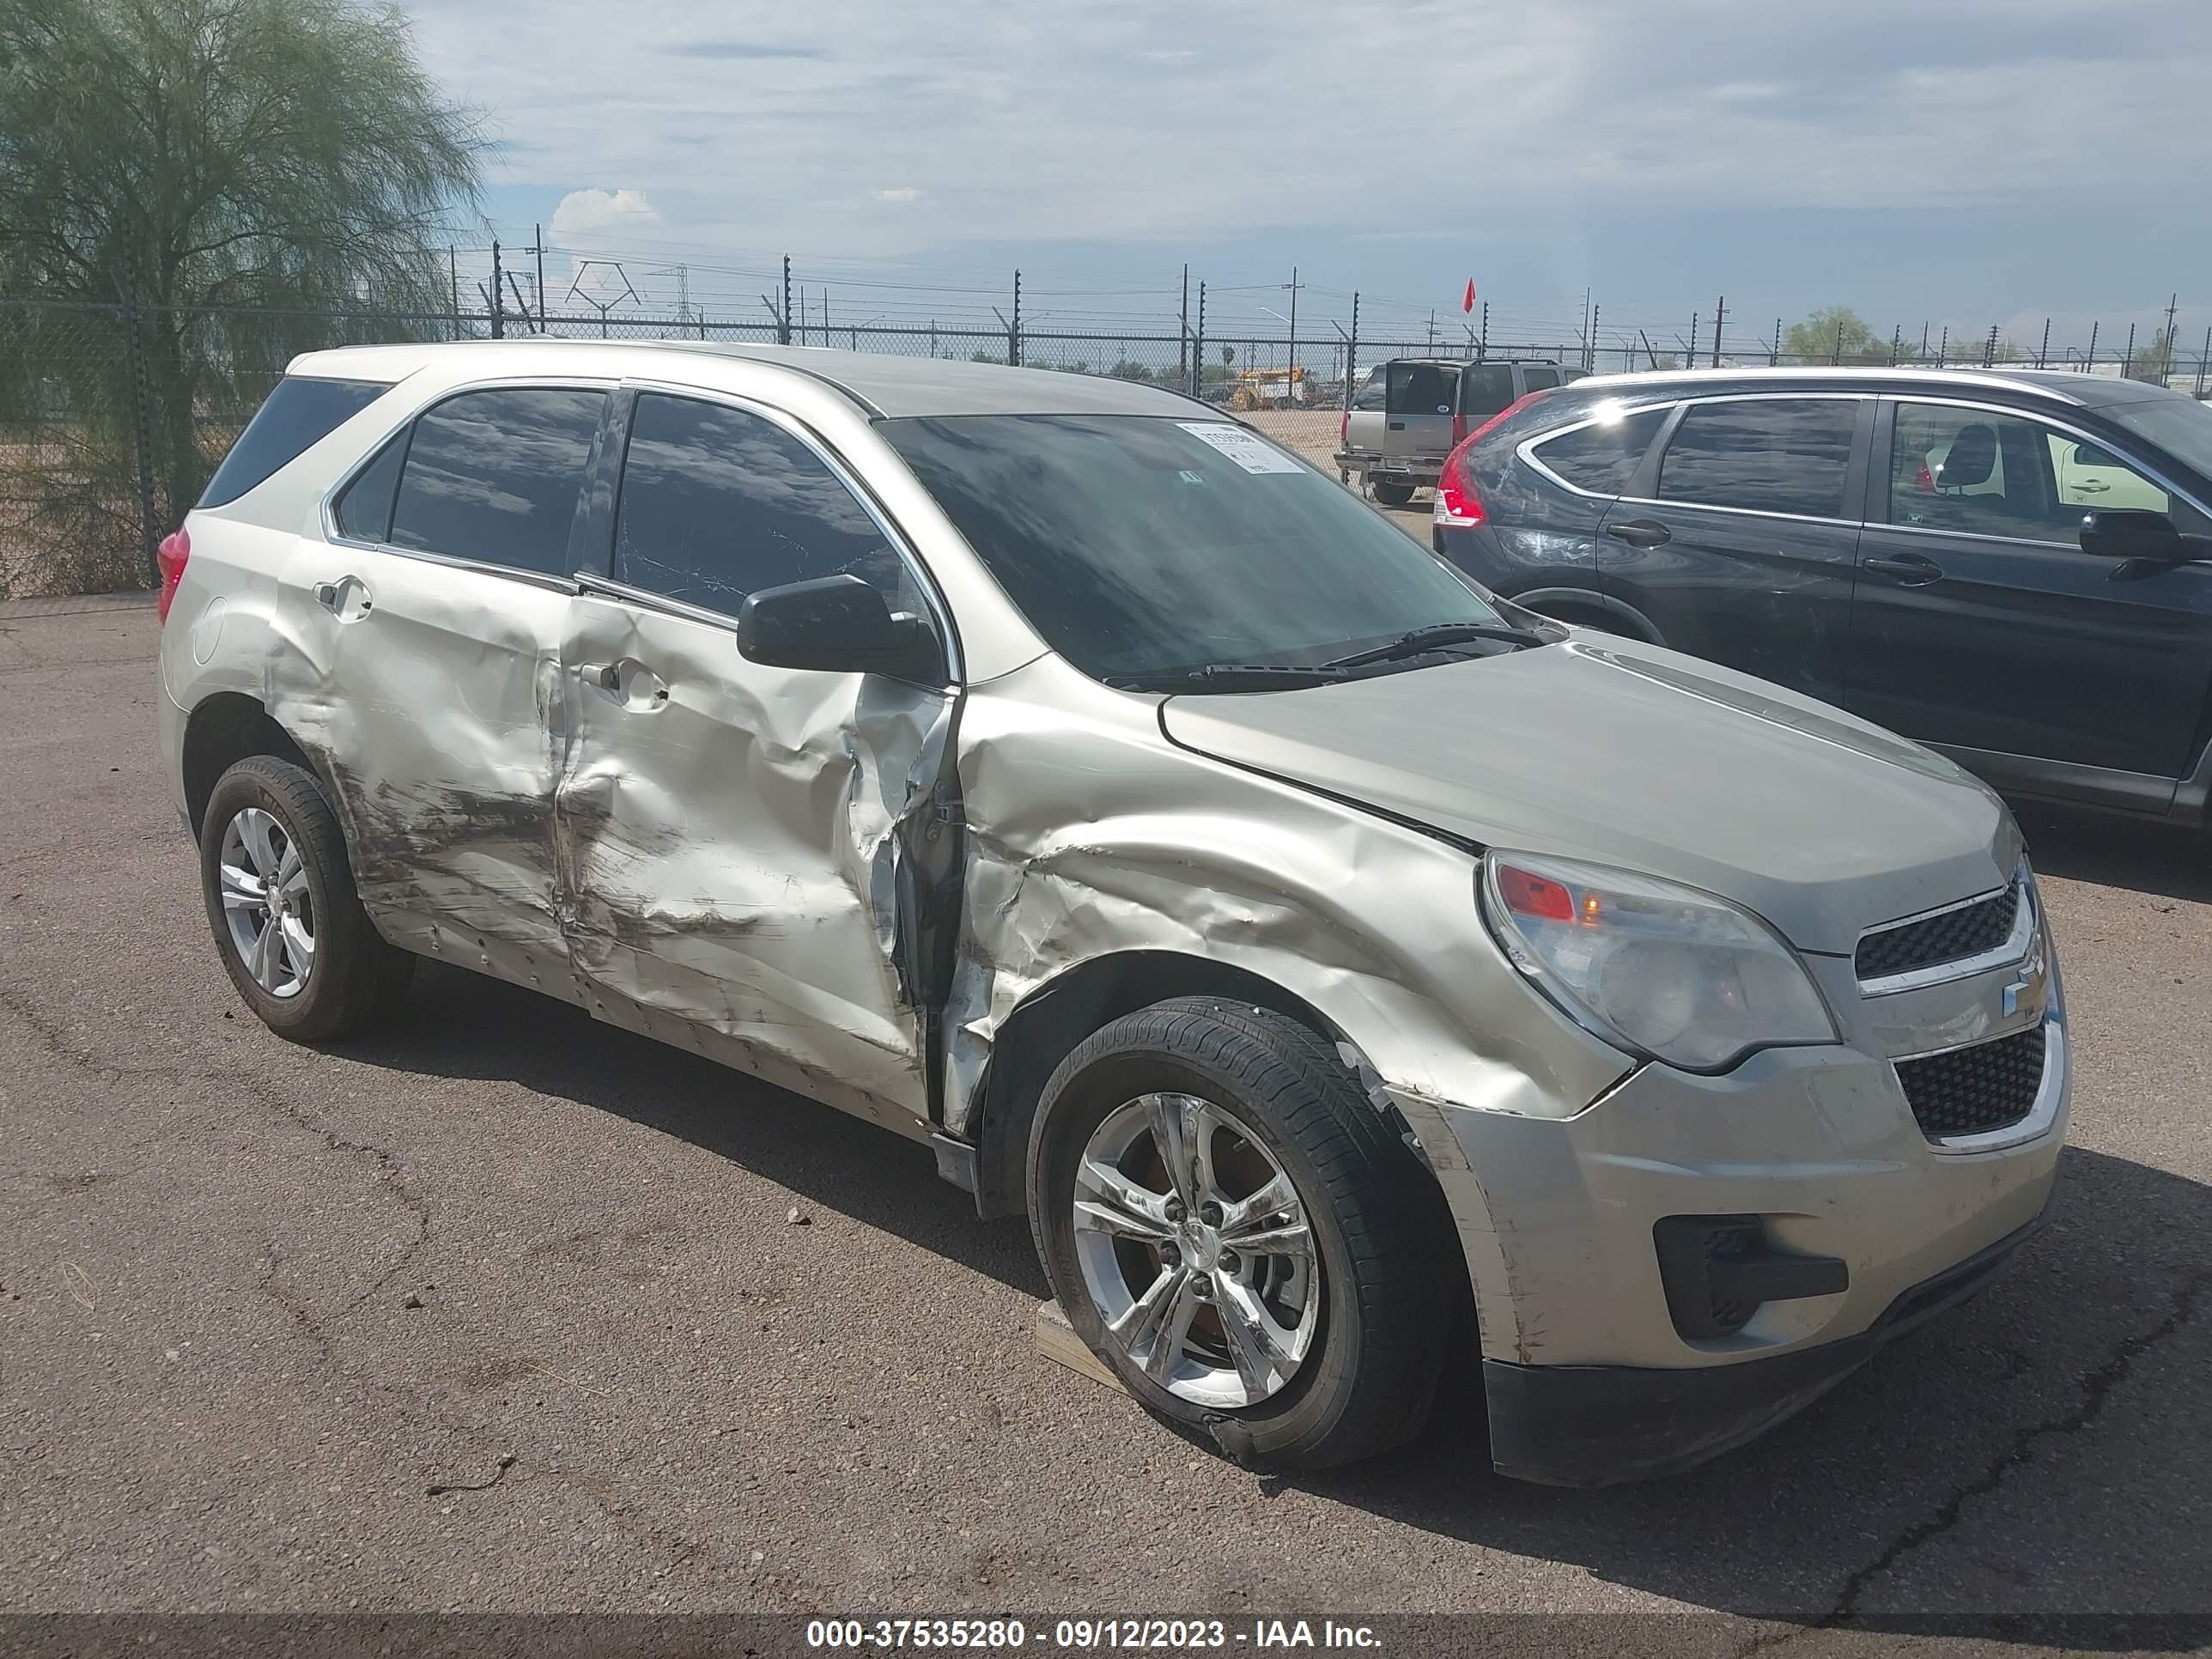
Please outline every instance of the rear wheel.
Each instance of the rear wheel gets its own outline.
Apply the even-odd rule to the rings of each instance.
[[[1405,482],[1376,479],[1371,483],[1372,494],[1378,503],[1391,507],[1402,507],[1411,504],[1416,487]]]
[[[1448,1252],[1455,1248],[1440,1194],[1328,1042],[1296,1021],[1240,1003],[1192,997],[1160,1003],[1113,1022],[1079,1046],[1046,1084],[1031,1139],[1030,1207],[1038,1250],[1068,1322],[1147,1407],[1238,1456],[1299,1468],[1322,1468],[1382,1451],[1414,1434],[1425,1418],[1453,1328]]]
[[[272,756],[254,756],[233,765],[218,781],[210,795],[200,836],[203,886],[209,918],[226,969],[242,998],[270,1030],[298,1042],[319,1042],[357,1030],[397,1006],[411,975],[415,957],[379,937],[357,897],[339,826],[313,777],[297,765]]]

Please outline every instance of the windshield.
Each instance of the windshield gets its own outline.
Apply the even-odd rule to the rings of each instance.
[[[2193,399],[2155,398],[2108,407],[2103,413],[2118,425],[2160,448],[2204,478],[2212,481],[2212,410]]]
[[[1334,483],[1233,422],[1116,416],[983,416],[885,420],[878,426],[1048,644],[1083,672],[1100,679],[1168,675],[1213,665],[1314,665],[1437,623],[1498,623],[1498,614],[1452,568]]]

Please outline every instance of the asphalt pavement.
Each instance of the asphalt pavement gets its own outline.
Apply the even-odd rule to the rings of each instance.
[[[278,1041],[246,1012],[220,969],[155,748],[152,612],[52,604],[0,621],[0,1610],[710,1610],[1249,1614],[1474,1610],[1715,1612],[1747,1618],[1735,1646],[1780,1640],[1843,1615],[1892,1614],[1933,1631],[1960,1613],[2212,1612],[2212,851],[2157,830],[2028,817],[2074,1011],[2079,1085],[2054,1222],[1984,1297],[1893,1347],[1800,1419],[1687,1477],[1590,1493],[1534,1488],[1488,1473],[1472,1389],[1447,1401],[1422,1443],[1382,1463],[1318,1478],[1255,1475],[1193,1447],[1120,1397],[1036,1356],[1030,1317],[1046,1288],[1022,1222],[982,1224],[919,1146],[510,987],[426,963],[398,1027],[321,1052]]]

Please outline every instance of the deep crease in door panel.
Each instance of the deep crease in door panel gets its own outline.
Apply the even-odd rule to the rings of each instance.
[[[913,1135],[927,1130],[927,987],[915,984],[907,939],[915,925],[900,898],[937,885],[902,872],[934,808],[955,696],[878,677],[739,668],[731,636],[720,629],[589,597],[579,602],[584,639],[572,628],[568,655],[617,665],[648,664],[668,697],[659,708],[627,708],[577,672],[566,676],[571,748],[556,800],[554,837],[565,931],[579,988],[596,1012]]]

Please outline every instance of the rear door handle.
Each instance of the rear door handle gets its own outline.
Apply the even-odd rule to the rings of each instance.
[[[1648,520],[1633,520],[1617,523],[1607,523],[1602,529],[1606,536],[1640,549],[1658,545],[1671,540],[1671,532],[1664,525]]]
[[[1386,422],[1388,429],[1393,431],[1401,431],[1406,429],[1406,423],[1401,421]]]
[[[1934,561],[1920,556],[1904,555],[1894,557],[1877,557],[1863,560],[1860,566],[1864,570],[1890,578],[1903,586],[1923,586],[1942,579],[1942,568]]]
[[[311,591],[314,601],[342,620],[352,620],[368,613],[373,607],[372,597],[366,585],[357,577],[348,575],[340,579],[315,585]]]

